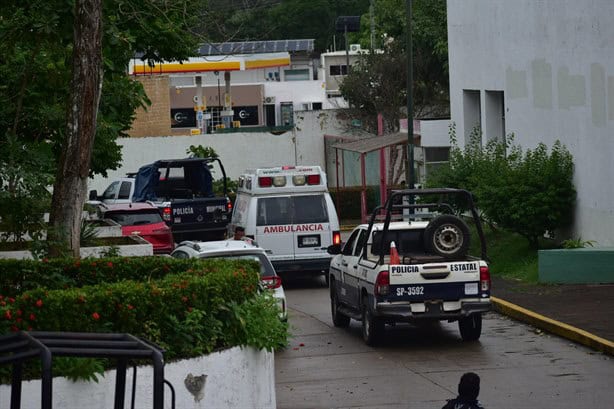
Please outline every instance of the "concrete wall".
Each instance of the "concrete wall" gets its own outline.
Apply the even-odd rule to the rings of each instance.
[[[340,118],[337,110],[295,111],[295,128],[280,135],[274,135],[268,132],[256,133],[235,133],[135,138],[122,138],[117,141],[122,148],[123,164],[117,171],[108,170],[109,178],[98,176],[89,180],[88,189],[95,189],[100,193],[114,180],[119,177],[124,177],[127,172],[135,172],[142,166],[160,159],[187,158],[186,152],[190,145],[210,146],[217,152],[225,168],[227,176],[234,180],[247,168],[289,165],[318,165],[327,171],[329,187],[336,187],[336,160],[339,160],[339,186],[361,186],[360,165],[360,155],[352,152],[339,151],[337,159],[331,145],[340,141],[372,136],[348,124],[344,119]],[[420,121],[423,146],[449,146],[449,120],[439,121]],[[379,152],[373,152],[366,155],[366,176],[368,185],[377,185],[379,181]],[[340,139],[325,139],[324,135],[337,135]],[[214,173],[214,178],[221,178],[219,170]],[[345,177],[345,185],[341,179]]]
[[[144,89],[153,104],[146,110],[139,108],[136,112],[136,117],[132,128],[129,133],[132,137],[141,137],[151,135],[163,135],[170,134],[171,125],[170,110],[169,77],[166,75],[158,75],[154,76],[143,76],[136,79],[143,84]]]
[[[573,153],[575,165],[575,183],[578,195],[573,234],[587,240],[596,240],[599,246],[614,245],[614,184],[609,180],[614,172],[614,75],[614,3],[610,0],[526,0],[504,1],[480,0],[448,0],[448,25],[451,113],[460,143],[470,130],[473,107],[471,90],[477,91],[479,98],[479,116],[484,130],[496,129],[491,118],[497,109],[488,105],[497,99],[489,98],[497,92],[503,92],[505,134],[514,133],[516,142],[524,148],[533,148],[541,141],[549,147],[558,139]],[[491,136],[483,135],[483,142]]]
[[[165,377],[174,387],[176,394],[176,408],[214,408],[218,409],[251,408],[276,408],[274,369],[274,356],[272,352],[236,347],[231,349],[188,360],[174,362],[165,364]],[[73,382],[63,378],[53,378],[53,407],[65,409],[105,409],[113,407],[115,382],[115,371],[107,371],[99,382]],[[135,408],[144,409],[152,407],[153,385],[153,370],[149,367],[138,367]],[[40,380],[23,382],[21,408],[39,408],[41,400]],[[207,376],[201,390],[191,387],[192,392],[188,390],[185,381],[189,373],[194,377]],[[10,406],[10,385],[0,385],[0,407],[6,408]],[[128,368],[126,379],[126,407],[128,407],[132,394],[132,369]],[[169,388],[165,385],[164,408],[171,408],[171,394]]]
[[[142,166],[161,159],[187,158],[186,152],[190,145],[210,146],[217,152],[224,166],[228,177],[235,180],[247,168],[289,165],[318,165],[325,169],[326,163],[324,156],[324,134],[341,134],[346,132],[343,120],[338,120],[336,111],[309,111],[295,112],[295,129],[279,135],[268,133],[230,133],[187,136],[149,137],[141,138],[122,138],[117,140],[122,149],[123,164],[118,170],[108,172],[109,178],[98,176],[89,180],[88,189],[96,189],[100,193],[107,187],[109,183],[119,177],[124,177],[127,172],[135,172]],[[214,173],[214,178],[221,178],[219,170]]]

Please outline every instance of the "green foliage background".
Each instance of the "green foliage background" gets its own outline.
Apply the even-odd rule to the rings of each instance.
[[[63,143],[67,104],[71,79],[71,63],[73,35],[73,15],[74,1],[52,0],[35,0],[31,1],[3,0],[0,7],[0,141],[6,141],[10,135],[15,135],[22,144],[50,143],[57,161]],[[115,141],[117,137],[127,136],[137,107],[146,106],[149,102],[141,85],[125,75],[128,64],[136,53],[143,53],[152,61],[184,59],[194,53],[198,38],[192,30],[197,24],[196,15],[185,10],[196,9],[201,0],[180,0],[172,2],[123,0],[105,0],[103,4],[103,44],[104,78],[98,116],[98,123],[90,175],[99,174],[105,176],[108,169],[117,169],[121,159],[121,151]]]
[[[490,224],[517,233],[526,238],[533,249],[538,247],[538,239],[546,234],[554,235],[555,230],[569,226],[572,222],[576,193],[573,183],[573,157],[558,140],[550,150],[541,142],[533,149],[527,149],[524,153],[519,146],[513,144],[513,135],[508,136],[505,141],[491,140],[484,146],[481,145],[481,134],[476,130],[464,148],[458,147],[454,128],[451,128],[451,150],[449,164],[440,168],[428,177],[427,187],[447,187],[462,188],[473,192],[482,215]]]

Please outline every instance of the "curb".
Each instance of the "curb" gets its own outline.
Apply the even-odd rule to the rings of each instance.
[[[491,301],[496,311],[520,321],[527,323],[533,326],[562,337],[602,352],[610,356],[614,356],[614,343],[606,339],[597,336],[586,331],[552,319],[529,310],[504,300],[491,296]]]

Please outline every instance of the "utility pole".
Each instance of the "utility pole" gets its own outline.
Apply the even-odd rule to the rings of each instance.
[[[412,26],[411,22],[412,18],[412,0],[406,0],[407,18],[406,30],[407,74],[407,120],[408,134],[407,157],[406,182],[408,188],[413,189],[415,181],[414,158],[414,143],[413,112],[413,75],[412,30]]]

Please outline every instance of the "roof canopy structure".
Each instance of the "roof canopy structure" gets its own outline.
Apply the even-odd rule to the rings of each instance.
[[[348,142],[337,143],[331,146],[332,148],[350,151],[363,154],[378,150],[385,147],[402,144],[407,144],[408,140],[407,133],[395,133],[381,136],[359,139]]]
[[[290,53],[301,52],[311,53],[314,49],[314,39],[296,39],[294,40],[252,41],[240,42],[210,43],[200,45],[198,51],[198,57],[193,57],[181,62],[173,61],[151,64],[139,54],[130,62],[129,73],[133,75],[171,74],[178,73],[193,73],[213,71],[235,71],[290,66]]]
[[[158,63],[151,65],[144,61],[139,63],[134,60],[130,61],[129,74],[136,75],[168,74],[181,73],[191,73],[221,71],[238,71],[276,67],[290,66],[290,57],[288,52],[277,53],[256,54],[237,56],[193,57],[181,62],[168,62]]]
[[[347,138],[331,135],[325,135],[324,137],[330,139],[338,138],[347,140],[331,145],[331,148],[335,149],[335,155],[337,190],[339,189],[339,158],[336,151],[341,150],[354,152],[360,155],[360,168],[362,189],[361,192],[361,222],[366,224],[367,218],[366,179],[366,170],[365,155],[371,152],[380,150],[380,199],[383,204],[385,202],[387,195],[385,155],[382,150],[387,147],[399,145],[407,145],[409,142],[408,133],[393,133],[379,136],[349,140]],[[414,134],[412,144],[420,145],[420,134]]]

